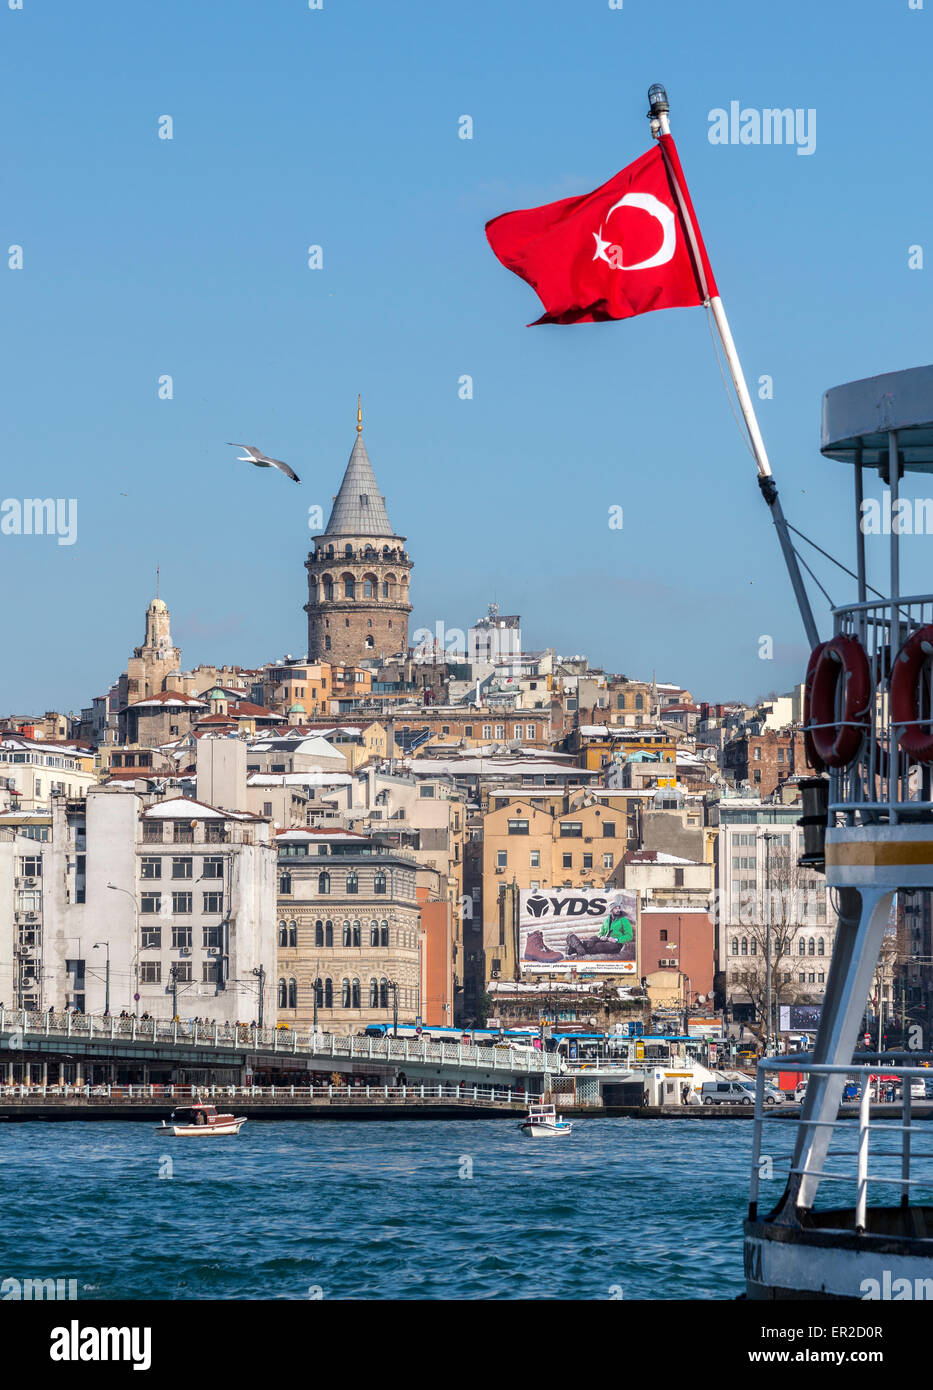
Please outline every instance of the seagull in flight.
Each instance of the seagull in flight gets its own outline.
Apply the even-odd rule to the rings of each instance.
[[[244,456],[236,461],[249,462],[258,467],[264,468],[273,467],[281,471],[288,477],[297,483],[301,481],[298,476],[285,462],[265,455],[254,446],[229,442],[231,447],[235,447],[245,450]]]

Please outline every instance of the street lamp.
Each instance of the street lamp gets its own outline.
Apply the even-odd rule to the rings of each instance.
[[[765,927],[765,1016],[764,1055],[770,1056],[772,1015],[771,929],[770,863],[770,848],[773,835],[765,832],[762,837],[765,844],[766,855],[765,886],[766,920]]]
[[[258,1025],[261,1030],[263,1026],[263,1015],[264,985],[265,971],[264,966],[261,964],[252,970],[252,974],[257,977],[259,982],[258,987],[259,996],[258,1015]]]
[[[96,942],[92,948],[96,949],[103,945],[106,950],[105,985],[105,1015],[109,1016],[110,1012],[110,951],[109,942]]]
[[[135,962],[134,974],[135,978],[135,988],[134,997],[135,1013],[138,1018],[139,1010],[139,979],[140,967],[139,956],[140,952],[139,945],[139,915],[136,894],[109,882],[106,887],[113,891],[118,891],[131,898],[134,910]]]

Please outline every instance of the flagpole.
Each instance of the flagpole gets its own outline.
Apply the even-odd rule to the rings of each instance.
[[[719,294],[710,296],[707,292],[703,265],[689,208],[674,170],[666,159],[666,164],[689,236],[700,285],[709,306],[730,373],[757,466],[759,487],[770,510],[805,630],[812,647],[818,646],[820,638],[780,500],[765,446],[726,314]],[[658,83],[649,88],[649,119],[653,136],[670,135],[669,104],[665,89]]]

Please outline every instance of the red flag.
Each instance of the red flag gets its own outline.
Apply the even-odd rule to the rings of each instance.
[[[673,141],[667,134],[653,148],[592,193],[525,210],[503,214],[486,224],[486,235],[497,259],[534,287],[546,311],[535,323],[577,323],[620,319],[663,308],[696,306],[718,293],[696,222]]]

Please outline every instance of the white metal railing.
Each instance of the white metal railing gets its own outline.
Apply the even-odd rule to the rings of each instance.
[[[933,1081],[933,1054],[920,1054],[908,1065],[874,1053],[871,1060],[847,1065],[816,1063],[807,1055],[761,1058],[757,1069],[749,1208],[751,1218],[756,1216],[761,1181],[785,1181],[795,1176],[854,1186],[855,1228],[865,1230],[870,1185],[898,1189],[901,1207],[908,1207],[912,1189],[924,1189],[933,1196],[933,1149],[916,1150],[912,1140],[933,1131],[912,1125],[913,1098],[910,1085],[914,1080]],[[856,1082],[860,1090],[857,1118],[838,1114],[832,1121],[789,1117],[786,1110],[770,1111],[765,1104],[764,1088],[767,1074],[782,1071],[808,1076],[835,1076]],[[796,1142],[790,1154],[763,1153],[763,1123],[767,1120],[780,1125],[785,1135],[790,1125],[795,1140],[821,1128],[829,1128],[831,1145],[838,1131],[856,1134],[856,1148],[827,1148],[826,1157],[855,1159],[854,1165],[845,1171],[796,1166],[795,1152],[807,1150]],[[880,1098],[882,1078],[894,1078],[902,1087],[897,1109],[888,1117],[883,1114],[870,1118],[873,1092]],[[874,1172],[869,1170],[869,1156],[881,1162]],[[873,1133],[879,1141],[871,1147]],[[895,1059],[905,1054],[889,1054]]]
[[[893,664],[906,639],[922,625],[933,623],[933,596],[911,596],[896,600],[878,599],[834,609],[835,633],[858,637],[867,655],[875,692],[859,757],[847,768],[830,770],[830,824],[855,824],[857,816],[876,820],[883,811],[892,825],[897,823],[900,811],[933,810],[933,790],[930,767],[912,763],[898,748],[898,736],[902,727],[892,721],[890,704],[890,677]],[[836,718],[841,719],[844,681],[838,682]]]
[[[261,1029],[253,1025],[189,1022],[80,1014],[0,1009],[0,1036],[7,1035],[7,1044],[15,1034],[53,1038],[110,1040],[218,1050],[265,1052],[339,1059],[427,1062],[533,1074],[562,1070],[560,1057],[533,1049],[434,1041],[414,1038],[338,1035],[312,1031],[303,1035],[295,1029]]]
[[[31,1084],[14,1083],[0,1086],[0,1098],[7,1100],[48,1099],[91,1099],[124,1103],[148,1104],[154,1102],[241,1099],[273,1099],[280,1102],[337,1100],[385,1102],[406,1102],[412,1100],[440,1101],[470,1104],[481,1102],[529,1105],[541,1102],[541,1095],[521,1088],[506,1088],[475,1084],[421,1083],[394,1085],[371,1083],[357,1085],[343,1084],[258,1086],[158,1084],[119,1085]]]

